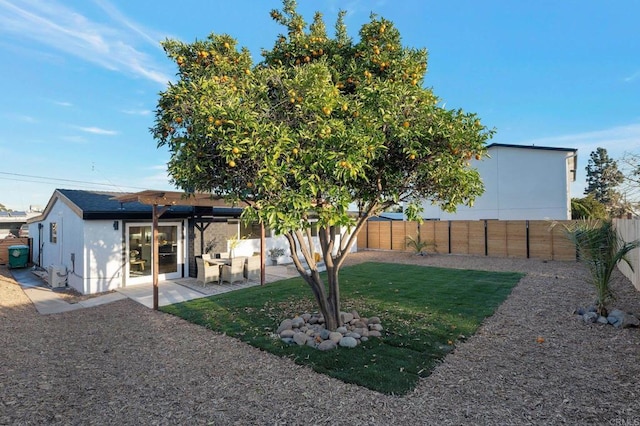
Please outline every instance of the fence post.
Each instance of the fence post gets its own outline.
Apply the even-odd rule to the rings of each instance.
[[[530,254],[529,227],[529,220],[527,220],[525,221],[526,225],[526,238],[525,236],[526,242],[526,258],[528,259],[530,258]]]
[[[485,256],[488,256],[488,226],[486,218],[484,221],[484,244]]]

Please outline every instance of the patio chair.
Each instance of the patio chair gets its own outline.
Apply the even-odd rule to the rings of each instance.
[[[251,256],[247,258],[244,267],[244,276],[245,280],[259,280],[260,276],[261,270],[260,256]]]
[[[197,281],[202,283],[203,287],[209,282],[213,282],[214,281],[218,283],[220,282],[220,265],[216,264],[210,264],[201,258],[196,258],[197,270]]]
[[[221,271],[221,282],[227,282],[232,283],[236,281],[244,280],[244,266],[246,257],[235,257],[230,259],[230,263],[222,266]]]

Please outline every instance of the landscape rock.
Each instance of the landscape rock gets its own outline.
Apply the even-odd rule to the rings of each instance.
[[[295,333],[293,337],[293,341],[297,344],[301,346],[306,344],[308,339],[309,339],[309,336],[301,332],[299,333]]]
[[[585,323],[594,323],[596,322],[598,318],[598,314],[595,312],[588,312],[584,314],[583,313],[582,317]]]
[[[331,332],[329,336],[329,340],[333,341],[334,343],[338,343],[343,337],[343,335],[341,333],[337,332]]]
[[[618,309],[613,309],[609,314],[607,318],[608,322],[617,328],[639,327],[640,323],[640,320],[636,317],[623,311]]]
[[[292,320],[290,319],[284,319],[280,324],[276,332],[276,333],[280,334],[283,330],[288,330],[292,329]]]
[[[317,347],[318,350],[325,351],[326,351],[338,348],[337,347],[336,343],[331,340],[323,340]]]
[[[284,330],[283,330],[279,333],[281,338],[292,338],[296,333],[291,329],[286,329]]]
[[[305,325],[305,320],[301,317],[296,317],[291,320],[291,327],[294,328],[299,328]]]
[[[339,346],[349,348],[356,347],[359,343],[367,341],[369,337],[382,337],[381,331],[384,329],[378,317],[356,319],[358,314],[355,310],[349,313],[341,312],[341,319],[346,322],[333,332],[325,328],[324,320],[320,314],[302,314],[290,319],[286,319],[281,322],[274,336],[279,338],[287,344],[305,345],[322,350],[330,350]]]
[[[354,318],[353,314],[344,312],[341,312],[341,318],[343,323],[350,323]]]
[[[579,308],[573,311],[583,322],[589,324],[595,323],[602,324],[610,324],[617,328],[640,327],[640,319],[631,313],[625,312],[620,309],[614,309],[610,310],[607,317],[598,315],[596,308],[593,306],[586,308]]]
[[[355,338],[351,337],[344,337],[339,341],[339,345],[342,347],[353,348],[357,346],[357,341]]]

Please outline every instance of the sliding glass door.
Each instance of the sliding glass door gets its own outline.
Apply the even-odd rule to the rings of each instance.
[[[134,284],[151,282],[153,262],[152,255],[152,226],[148,224],[129,223],[127,227],[127,257],[126,268],[127,284]],[[158,228],[159,251],[158,264],[158,275],[160,280],[180,278],[182,274],[182,255],[183,254],[181,223],[163,223]]]

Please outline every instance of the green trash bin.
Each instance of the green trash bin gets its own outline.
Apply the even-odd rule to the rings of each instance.
[[[24,268],[28,266],[29,246],[25,245],[14,245],[8,247],[8,257],[9,261],[8,266],[10,268]]]

